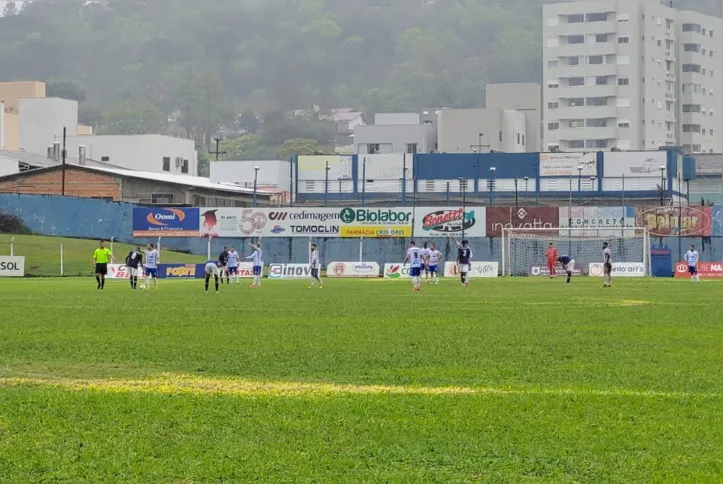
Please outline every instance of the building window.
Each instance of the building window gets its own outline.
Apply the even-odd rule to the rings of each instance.
[[[380,148],[379,144],[367,144],[367,154],[378,154],[380,150]]]
[[[657,42],[658,47],[662,47],[662,40],[660,39],[658,39]]]
[[[549,102],[548,105],[548,109],[555,109],[559,108],[559,102]]]
[[[406,153],[417,153],[417,143],[409,143],[407,144],[406,145]]]
[[[701,126],[696,124],[683,124],[682,127],[682,131],[686,133],[700,133],[701,131]]]
[[[587,97],[586,102],[587,106],[606,106],[607,104],[607,98],[605,97]]]
[[[710,128],[709,133],[712,137],[714,135],[714,131],[715,130],[711,129]]]
[[[549,80],[547,86],[548,84],[548,88],[553,89],[558,88],[559,86],[559,80]]]
[[[174,203],[174,195],[172,194],[152,194],[151,198],[152,202],[152,204],[170,204]]]
[[[689,43],[685,43],[684,46],[684,51],[687,52],[700,52],[700,48],[701,48],[699,44]]]
[[[686,104],[682,105],[682,111],[685,113],[700,113],[701,111],[701,106],[696,104]]]
[[[548,68],[554,68],[558,67],[558,60],[549,60],[547,66],[548,64]]]
[[[709,50],[709,54],[712,59],[713,56],[713,50]]]
[[[522,138],[522,145],[525,145],[525,136],[523,133]]]
[[[701,71],[701,66],[697,64],[683,64],[682,67],[682,71],[685,72],[689,72],[700,73]]]
[[[682,26],[682,31],[685,32],[695,32],[700,33],[701,29],[701,26],[697,24],[691,23],[684,23]]]
[[[667,39],[666,40],[666,48],[667,50],[671,50],[673,47],[673,40]]]
[[[580,64],[580,57],[576,56],[572,56],[574,57],[568,57],[564,58],[565,65],[570,66],[576,66]]]
[[[185,174],[188,174],[189,172],[189,163],[187,159],[183,159],[182,163],[181,172]]]
[[[110,161],[110,157],[108,156],[101,156],[101,162],[108,162]]]
[[[608,143],[607,139],[594,139],[590,140],[586,140],[586,148],[593,148],[602,149],[607,148]]]
[[[572,35],[567,37],[568,43],[569,44],[583,44],[585,39],[584,35]]]
[[[162,170],[166,172],[170,172],[170,157],[163,157],[163,159]]]
[[[577,77],[573,78],[569,78],[568,81],[568,86],[580,86],[584,85],[584,78],[582,77]]]
[[[666,29],[670,30],[672,28],[673,24],[674,21],[671,19],[666,19]]]
[[[606,76],[597,76],[595,79],[595,84],[598,85],[607,85],[608,83],[608,77]]]
[[[584,22],[584,15],[582,14],[573,14],[571,15],[567,15],[567,23],[579,23]]]
[[[589,22],[602,22],[607,21],[607,18],[608,14],[606,13],[591,13],[586,15],[586,21]]]
[[[572,149],[581,149],[585,148],[585,141],[583,140],[570,140],[569,143],[569,148]]]
[[[607,125],[607,120],[604,118],[592,118],[586,120],[586,126],[590,128],[590,127],[594,128],[595,127],[606,127]]]
[[[619,36],[617,39],[617,43],[621,44],[625,44],[629,43],[629,37],[627,36]]]
[[[570,119],[569,122],[570,128],[581,128],[585,127],[585,120],[583,119]]]
[[[692,151],[695,152],[700,152],[701,150],[701,145],[699,144],[693,144],[692,147]]]
[[[595,42],[598,43],[607,43],[608,41],[608,35],[606,34],[596,34],[595,38]]]
[[[572,107],[577,107],[584,106],[585,104],[585,99],[583,98],[572,98],[570,99],[569,100],[569,106]]]
[[[498,134],[499,142],[502,142],[503,138],[502,131],[500,131],[502,130],[498,131]]]
[[[588,64],[593,65],[599,65],[604,63],[604,56],[600,55],[595,55],[593,56],[589,56],[588,59]]]
[[[621,77],[617,79],[617,85],[620,86],[628,86],[629,84],[629,78],[625,77]]]
[[[520,133],[516,133],[517,144],[521,144],[521,140]]]
[[[617,124],[618,128],[629,128],[630,126],[630,121],[625,119],[619,119]]]
[[[666,101],[666,111],[670,112],[674,111],[673,110],[674,103],[671,101]]]

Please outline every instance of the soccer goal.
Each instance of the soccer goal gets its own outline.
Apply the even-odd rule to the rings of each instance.
[[[575,260],[575,275],[585,275],[602,276],[603,243],[607,242],[612,253],[614,275],[646,276],[650,274],[650,260],[649,253],[650,245],[649,234],[646,228],[640,227],[628,228],[591,228],[575,229],[561,228],[551,229],[529,228],[504,228],[502,232],[502,275],[519,276],[543,276],[548,275],[546,252],[551,242],[556,248],[559,255],[567,255]]]

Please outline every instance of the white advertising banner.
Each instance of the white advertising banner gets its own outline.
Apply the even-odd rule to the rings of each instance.
[[[380,267],[378,263],[374,262],[332,262],[327,265],[326,276],[332,278],[375,278],[379,277]]]
[[[568,153],[540,153],[540,160],[539,173],[541,177],[564,177],[577,176],[581,175],[585,177],[597,176],[597,152],[570,152]],[[582,172],[578,173],[578,166],[582,166]]]
[[[406,264],[394,263],[386,263],[384,267],[384,273],[383,277],[386,279],[407,279],[411,277],[409,272],[410,270],[410,265]]]
[[[473,278],[494,278],[499,276],[499,262],[472,262],[470,265],[470,272],[468,273],[468,277]],[[460,277],[457,262],[449,262],[449,261],[445,263],[444,277]]]
[[[238,274],[240,278],[254,278],[253,269],[253,263],[247,262],[243,262],[238,264]]]
[[[594,236],[612,234],[608,231],[601,232],[596,229],[620,229],[622,230],[617,234],[626,234],[634,232],[633,230],[623,231],[622,229],[629,228],[636,228],[635,207],[601,207],[589,206],[587,207],[559,207],[559,226],[561,235],[568,235],[569,231],[568,228],[579,229],[571,231],[573,236]]]
[[[414,214],[414,237],[454,237],[461,238],[464,232],[464,237],[486,237],[486,207],[465,207],[464,212],[461,206],[451,207],[416,207]]]
[[[0,277],[23,277],[25,274],[25,256],[0,256]]]
[[[200,232],[202,237],[307,237],[311,236],[328,237],[411,237],[412,209],[408,207],[340,208],[200,208]]]
[[[667,151],[652,152],[648,152],[608,152],[604,153],[603,163],[604,167],[604,177],[616,178],[627,177],[642,177],[649,178],[654,177],[661,178],[661,172],[660,168],[663,167],[663,177],[668,178],[667,169]]]
[[[308,264],[270,264],[268,271],[268,279],[307,279],[311,277],[311,269]]]
[[[106,279],[126,279],[126,280],[130,278],[130,269],[124,264],[107,264],[107,270]],[[143,272],[139,272],[139,276],[141,276]]]
[[[612,262],[612,273],[613,277],[645,277],[645,268],[643,263]],[[604,274],[604,263],[591,263],[589,266],[589,275],[593,277],[602,277]]]

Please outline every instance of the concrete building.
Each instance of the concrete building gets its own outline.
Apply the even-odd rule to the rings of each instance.
[[[231,183],[253,189],[255,179],[257,187],[265,187],[272,188],[282,192],[290,192],[292,175],[291,164],[288,160],[250,160],[246,161],[214,161],[210,163],[210,181],[217,183]]]
[[[709,126],[704,137],[702,122],[690,113],[703,106],[700,98],[706,85],[708,116],[712,107],[710,89],[723,73],[723,64],[719,70],[710,66],[718,60],[709,54],[721,50],[711,44],[721,41],[722,20],[691,12],[679,12],[657,0],[596,0],[592,1],[549,4],[543,6],[543,119],[543,148],[568,150],[587,149],[655,150],[662,146],[685,144],[692,150],[694,146],[704,149],[704,140],[714,149],[720,145],[718,129],[711,135]],[[707,52],[705,61],[701,60],[703,47]],[[682,117],[684,105],[688,116]],[[703,41],[702,30],[708,33]]]
[[[19,103],[19,150],[39,154],[47,153],[47,147],[55,141],[62,140],[63,128],[67,128],[67,136],[76,136],[78,123],[78,103],[75,101],[57,98],[44,98],[20,98]]]
[[[460,153],[500,151],[511,153],[525,152],[527,144],[527,119],[523,113],[511,109],[482,108],[478,109],[449,109],[441,110],[438,115],[438,151],[445,153]]]
[[[14,81],[10,82],[0,82],[0,104],[4,104],[0,110],[0,125],[2,125],[2,129],[0,129],[0,149],[17,150],[20,148],[19,136],[19,102],[21,98],[44,98],[46,90],[45,83],[36,81]]]
[[[197,154],[194,142],[190,140],[159,135],[93,135],[89,136],[68,136],[66,145],[69,154],[79,154],[79,146],[86,146],[86,158],[101,162],[108,163],[126,169],[160,173],[197,175],[198,171]],[[47,153],[47,144],[44,149]]]
[[[695,12],[681,11],[678,15],[677,29],[678,43],[677,47],[679,84],[681,89],[679,107],[678,142],[685,150],[696,153],[723,153],[723,130],[720,125],[723,120],[721,86],[723,71],[723,20]]]
[[[507,109],[513,109],[525,115],[526,121],[526,140],[525,147],[527,152],[537,152],[541,150],[542,95],[540,85],[536,83],[498,83],[494,84],[487,84],[485,88],[486,108]]]
[[[354,152],[360,154],[416,153],[428,153],[434,151],[437,146],[437,129],[432,123],[422,123],[419,113],[377,113],[374,117],[374,125],[359,125],[354,128]]]

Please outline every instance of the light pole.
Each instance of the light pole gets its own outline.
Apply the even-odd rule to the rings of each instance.
[[[225,155],[226,153],[225,151],[221,152],[219,149],[219,145],[221,141],[220,137],[216,136],[215,138],[214,136],[215,146],[216,146],[215,151],[209,153],[215,155],[215,161],[219,161],[219,155]]]
[[[366,157],[363,158],[362,175],[362,207],[366,206],[365,205],[366,180]]]
[[[467,180],[462,177],[458,178],[460,185],[460,189],[462,192],[462,209],[463,213],[462,222],[462,241],[465,237],[465,230],[466,208],[466,188]]]
[[[659,169],[660,169],[661,174],[660,195],[660,206],[662,207],[664,203],[664,193],[665,187],[664,189],[665,181],[665,166],[661,165]]]
[[[496,170],[496,167],[490,167],[490,207],[494,207],[494,183],[495,179],[494,178]]]
[[[324,206],[327,207],[328,205],[328,199],[329,177],[329,172],[330,168],[329,166],[329,162],[327,161],[325,165],[325,181],[324,202]]]
[[[581,201],[581,174],[583,169],[583,165],[578,165],[577,169],[578,171],[578,205],[580,205]]]
[[[257,184],[258,178],[259,166],[254,166],[254,174],[253,195],[253,208],[257,207]]]
[[[529,194],[528,189],[528,185],[529,177],[527,176],[524,177],[525,185],[525,201]]]
[[[514,179],[515,191],[515,207],[518,208],[518,177],[516,174]]]
[[[622,194],[621,201],[622,201],[621,205],[624,207],[625,207],[625,175],[623,172],[622,177]]]

